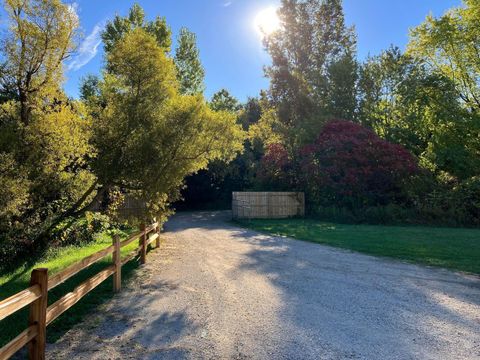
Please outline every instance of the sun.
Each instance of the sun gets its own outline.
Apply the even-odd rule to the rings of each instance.
[[[272,6],[262,10],[256,15],[254,24],[256,28],[262,36],[266,36],[270,35],[276,31],[280,28],[280,20],[277,14],[277,9]]]

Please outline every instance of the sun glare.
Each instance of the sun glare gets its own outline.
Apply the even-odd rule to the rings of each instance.
[[[255,18],[255,27],[259,32],[263,36],[267,36],[278,30],[280,27],[280,21],[277,14],[277,9],[274,7],[270,7],[260,11]]]

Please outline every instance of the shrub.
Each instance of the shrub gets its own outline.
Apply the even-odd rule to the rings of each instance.
[[[461,208],[465,216],[465,220],[469,223],[477,225],[480,225],[480,176],[474,176],[460,183],[459,186],[454,189],[454,192]]]
[[[377,136],[372,130],[352,122],[340,120],[330,121],[325,125],[314,143],[305,146],[300,150],[299,157],[300,169],[299,174],[301,183],[314,203],[325,205],[334,205],[353,209],[371,206],[381,206],[392,203],[404,203],[407,199],[404,189],[410,179],[419,172],[416,159],[401,145],[393,144]]]
[[[418,206],[423,217],[428,218],[430,222],[439,223],[446,225],[462,226],[463,225],[476,226],[480,225],[480,176],[475,176],[463,181],[447,184],[442,184],[440,180],[438,187],[426,195],[421,201]]]
[[[326,221],[350,224],[356,224],[360,223],[369,224],[417,224],[421,222],[415,209],[403,207],[395,204],[389,204],[384,206],[372,206],[363,208],[353,209],[335,206],[318,206],[311,210],[311,215],[314,217]]]
[[[274,143],[267,146],[265,154],[261,160],[259,170],[257,174],[257,177],[262,187],[269,190],[288,190],[292,184],[292,163],[284,146],[278,143]]]
[[[25,209],[29,200],[29,187],[30,185],[24,174],[23,168],[18,165],[11,154],[4,153],[0,152],[0,231],[5,232],[11,227],[15,217],[20,215]]]
[[[88,243],[95,241],[95,235],[111,228],[110,218],[106,215],[94,212],[86,212],[85,217],[75,220],[68,220],[60,224],[56,229],[52,243],[53,246],[75,245]]]

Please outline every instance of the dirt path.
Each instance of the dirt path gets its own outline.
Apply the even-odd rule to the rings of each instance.
[[[227,222],[224,213],[191,213],[177,215],[168,222],[163,247],[149,254],[147,265],[138,270],[134,280],[98,314],[71,330],[57,343],[49,346],[48,357],[54,359],[252,359],[480,359],[480,279],[439,269],[426,268],[349,252],[305,242],[262,235],[255,232],[234,227]]]

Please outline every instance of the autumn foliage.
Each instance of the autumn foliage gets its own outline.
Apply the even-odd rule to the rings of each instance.
[[[320,132],[314,143],[303,146],[297,153],[293,155],[294,161],[288,156],[286,150],[279,144],[270,145],[262,161],[262,176],[269,176],[282,184],[286,183],[295,184],[300,188],[308,193],[310,199],[319,204],[334,204],[338,206],[357,207],[376,205],[383,205],[393,202],[401,202],[405,200],[403,190],[407,181],[418,172],[417,161],[403,146],[391,143],[379,137],[370,129],[350,121],[334,120],[327,123]],[[294,167],[297,171],[289,171]]]
[[[287,190],[291,184],[294,176],[292,172],[292,162],[291,162],[287,151],[283,145],[279,143],[274,143],[267,146],[265,154],[261,159],[258,174],[257,173],[258,179],[263,185],[265,187],[272,190]]]

